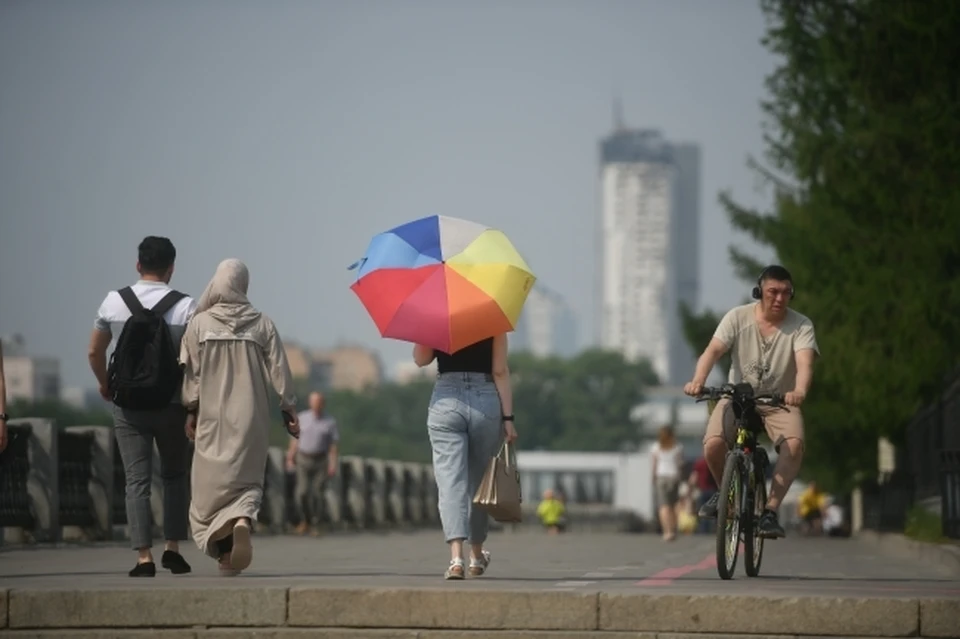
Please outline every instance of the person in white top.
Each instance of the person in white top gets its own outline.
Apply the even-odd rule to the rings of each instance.
[[[665,541],[675,540],[677,528],[676,506],[679,499],[679,488],[681,481],[684,460],[682,445],[677,441],[672,428],[664,425],[659,431],[658,440],[651,449],[653,483],[656,489],[659,519]]]
[[[99,307],[88,347],[88,359],[102,398],[113,403],[114,433],[125,474],[126,510],[131,547],[138,552],[137,565],[128,573],[132,577],[155,577],[156,569],[152,549],[153,543],[151,505],[154,443],[159,454],[163,487],[163,525],[165,546],[160,565],[175,574],[188,574],[192,570],[179,551],[179,542],[188,539],[188,511],[190,498],[188,480],[189,444],[184,428],[187,413],[180,400],[180,375],[164,375],[164,381],[171,390],[169,402],[158,410],[130,407],[111,388],[107,351],[112,340],[117,337],[116,355],[123,341],[124,329],[136,310],[131,305],[160,311],[167,328],[172,346],[163,372],[179,371],[177,356],[182,335],[196,308],[195,299],[171,289],[170,282],[175,268],[176,248],[167,237],[147,236],[138,246],[137,270],[140,276],[138,281],[129,287],[108,292]],[[157,349],[143,349],[138,359],[144,360]],[[135,340],[136,332],[129,332],[128,339]]]

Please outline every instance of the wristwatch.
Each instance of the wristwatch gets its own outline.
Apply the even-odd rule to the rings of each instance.
[[[502,415],[501,420],[505,422],[510,421],[510,422],[514,421],[514,416],[512,415]]]
[[[0,421],[4,421],[5,422],[9,420],[9,415],[5,413],[0,413]]]

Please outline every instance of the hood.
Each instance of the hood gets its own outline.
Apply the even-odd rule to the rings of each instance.
[[[229,328],[232,332],[237,333],[247,328],[252,324],[256,323],[261,318],[261,312],[248,304],[234,303],[218,303],[206,310],[206,313]]]

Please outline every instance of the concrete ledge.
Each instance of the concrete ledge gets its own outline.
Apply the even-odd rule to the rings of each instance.
[[[960,633],[960,599],[930,599],[920,601],[920,633],[922,637],[949,637],[956,638]]]
[[[197,633],[192,630],[185,630],[118,629],[95,629],[87,630],[65,629],[57,629],[53,630],[14,630],[0,631],[0,637],[7,639],[125,639],[197,639]]]
[[[959,599],[923,599],[760,596],[481,590],[467,588],[403,589],[239,587],[180,590],[169,588],[76,591],[50,590],[0,590],[0,618],[10,630],[0,630],[0,637],[94,639],[157,637],[161,639],[305,639],[310,636],[325,639],[484,639],[622,639],[731,639],[735,637],[786,639],[801,637],[957,637],[960,614]]]
[[[601,593],[599,597],[599,629],[653,632],[725,633],[755,635],[860,635],[876,637],[916,636],[919,631],[919,604],[917,600],[816,597],[796,597],[654,595],[628,595]]]
[[[597,593],[563,593],[543,591],[503,591],[375,589],[290,588],[288,622],[290,626],[442,629],[593,630],[597,628]]]
[[[282,588],[222,588],[218,589],[174,590],[170,589],[99,591],[14,590],[9,593],[9,628],[149,628],[205,626],[280,626],[286,622],[286,590]]]

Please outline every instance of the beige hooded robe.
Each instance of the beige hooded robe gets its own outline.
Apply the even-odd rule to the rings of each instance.
[[[198,301],[196,313],[188,325],[182,341],[180,359],[184,367],[183,402],[187,409],[198,411],[191,479],[192,498],[189,513],[193,537],[199,548],[212,557],[218,557],[215,541],[232,533],[232,521],[243,516],[255,521],[261,505],[271,422],[282,408],[294,413],[296,403],[292,378],[280,337],[272,321],[249,303],[246,294],[249,282],[249,271],[240,260],[229,259],[220,263],[213,278]]]

